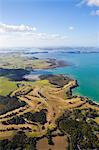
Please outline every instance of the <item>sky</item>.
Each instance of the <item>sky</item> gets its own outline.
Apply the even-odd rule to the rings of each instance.
[[[56,46],[54,47],[65,46],[92,46],[99,47],[99,0],[0,0],[0,47],[51,47]]]

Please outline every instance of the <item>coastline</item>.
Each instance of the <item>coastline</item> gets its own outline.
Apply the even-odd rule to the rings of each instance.
[[[82,132],[83,135],[85,135],[84,129],[86,128],[86,135],[88,129],[91,124],[88,120],[93,121],[95,121],[92,119],[97,119],[97,114],[99,110],[97,106],[92,102],[88,100],[89,99],[84,97],[78,96],[73,96],[72,94],[72,90],[78,86],[77,81],[65,75],[61,74],[62,75],[42,75],[40,78],[41,80],[33,82],[33,84],[27,83],[20,86],[9,95],[9,98],[16,98],[21,102],[25,102],[25,105],[16,109],[16,108],[13,109],[5,113],[0,116],[1,117],[0,119],[2,126],[0,129],[1,135],[3,132],[8,134],[11,130],[12,134],[8,137],[14,139],[16,138],[13,135],[14,130],[19,131],[19,130],[24,134],[27,139],[30,138],[35,138],[36,142],[35,146],[42,145],[42,142],[40,143],[41,140],[47,140],[51,142],[55,141],[54,140],[54,134],[56,131],[56,139],[58,138],[63,141],[64,141],[64,134],[70,141],[70,143],[67,139],[67,145],[72,143],[73,145],[73,139],[72,141],[71,136],[76,134],[79,132],[80,133],[79,129],[78,129],[74,127],[78,126]],[[74,137],[76,141],[81,147],[83,143],[79,143],[75,136]],[[5,137],[1,136],[3,138],[2,142],[6,139],[6,135]],[[19,134],[20,136],[20,133],[16,131],[16,135]],[[17,122],[15,118],[17,118],[19,122]],[[59,133],[65,133],[60,135],[59,137]],[[90,134],[93,132],[89,130]],[[94,135],[95,135],[96,132],[94,130]],[[72,127],[75,130],[71,130]],[[97,123],[95,126],[98,127]],[[95,140],[95,138],[92,139]]]
[[[81,96],[80,94],[78,95],[82,98],[85,98],[91,105],[95,105],[95,106],[99,107],[99,103],[91,99],[86,96]],[[71,95],[69,96],[76,96],[76,94],[73,95],[73,89],[77,88],[78,87],[79,87],[78,81],[74,79],[72,80],[75,80],[75,85],[70,87],[70,93]]]
[[[50,69],[62,67],[69,66],[71,65],[67,62],[62,60],[60,60],[54,59],[48,58],[47,62],[51,64],[45,69]]]

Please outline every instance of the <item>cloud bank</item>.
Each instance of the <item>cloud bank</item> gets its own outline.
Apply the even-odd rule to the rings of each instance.
[[[27,32],[36,31],[36,27],[27,26],[22,24],[20,25],[9,25],[1,23],[0,24],[0,32]]]
[[[66,42],[68,38],[66,35],[61,35],[57,33],[49,34],[50,33],[38,32],[37,31],[36,27],[28,26],[21,24],[23,25],[9,25],[2,23],[0,23],[0,46],[18,46],[16,45],[21,46],[32,46],[47,45],[51,45],[51,44],[53,45],[62,44],[62,42]]]

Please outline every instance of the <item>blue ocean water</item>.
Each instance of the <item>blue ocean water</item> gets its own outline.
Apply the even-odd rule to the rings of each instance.
[[[36,57],[43,58],[55,58],[59,60],[63,60],[66,61],[71,64],[70,66],[66,67],[54,68],[56,69],[42,70],[36,71],[33,73],[38,74],[65,74],[70,76],[78,81],[79,87],[73,90],[74,95],[75,94],[79,94],[83,96],[86,96],[93,100],[97,102],[99,102],[99,53],[67,53],[60,51],[51,51],[48,53],[41,53],[35,54]]]

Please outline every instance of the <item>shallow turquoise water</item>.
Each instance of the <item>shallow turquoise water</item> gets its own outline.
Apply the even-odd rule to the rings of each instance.
[[[34,73],[45,74],[49,73],[58,74],[64,74],[69,75],[75,79],[79,80],[78,81],[79,87],[75,89],[74,88],[74,93],[86,96],[92,99],[97,102],[99,102],[99,53],[95,53],[85,54],[84,53],[80,54],[74,54],[58,52],[53,51],[45,54],[40,54],[34,55],[41,58],[55,58],[60,60],[64,60],[67,61],[72,64],[71,66],[67,67],[53,69],[42,71],[36,72]]]

